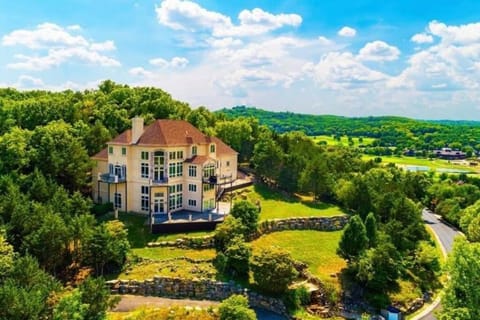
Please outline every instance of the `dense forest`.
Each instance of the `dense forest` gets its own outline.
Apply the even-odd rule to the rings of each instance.
[[[161,89],[144,87],[134,88],[105,80],[98,89],[79,92],[18,91],[14,89],[0,89],[0,319],[103,319],[108,307],[115,302],[104,289],[102,275],[120,270],[128,257],[130,247],[125,226],[119,221],[104,222],[96,216],[103,209],[92,204],[89,195],[90,156],[101,150],[110,139],[130,126],[130,118],[139,115],[146,119],[147,124],[155,119],[167,118],[187,120],[205,133],[218,136],[240,153],[240,160],[248,162],[257,175],[265,184],[288,193],[299,192],[313,194],[315,199],[340,205],[352,215],[337,252],[348,261],[347,277],[364,292],[372,305],[383,306],[389,302],[388,293],[399,285],[399,280],[408,280],[427,291],[436,288],[439,265],[420,215],[421,207],[428,206],[435,209],[466,232],[470,241],[480,241],[479,180],[471,177],[450,175],[440,178],[424,173],[409,173],[392,166],[385,167],[374,161],[364,162],[355,148],[316,145],[307,135],[336,134],[378,138],[379,143],[397,146],[413,142],[420,147],[458,143],[471,146],[479,145],[479,128],[474,124],[444,124],[391,117],[352,119],[328,116],[320,123],[316,117],[286,113],[275,114],[255,109],[240,107],[213,113],[205,107],[193,109],[187,104],[175,100]],[[478,258],[478,250],[471,249],[470,256]],[[459,305],[452,293],[449,303]],[[474,320],[478,312],[468,309]]]
[[[450,147],[467,151],[472,149],[480,150],[480,122],[470,121],[434,121],[416,120],[407,118],[391,116],[353,118],[329,115],[311,115],[288,112],[273,112],[251,107],[238,106],[230,109],[223,109],[219,111],[231,118],[244,117],[253,117],[276,132],[281,133],[292,131],[301,131],[310,136],[323,135],[358,137],[369,137],[377,139],[372,146],[387,147],[396,147],[400,150],[406,149],[417,150],[431,150],[444,147]]]

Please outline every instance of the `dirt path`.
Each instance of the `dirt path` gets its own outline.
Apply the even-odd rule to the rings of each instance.
[[[122,295],[120,301],[116,307],[111,311],[120,312],[126,312],[131,311],[141,306],[158,307],[184,306],[201,307],[205,308],[211,306],[215,306],[221,303],[216,301],[202,300],[176,299],[163,298],[159,297],[146,296],[128,295]]]

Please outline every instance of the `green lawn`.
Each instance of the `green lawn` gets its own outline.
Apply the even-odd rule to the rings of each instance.
[[[253,251],[258,252],[261,248],[276,247],[282,248],[290,252],[293,258],[308,264],[310,272],[324,281],[333,283],[337,283],[337,278],[333,278],[329,275],[339,273],[346,265],[345,260],[338,256],[336,251],[343,231],[328,232],[324,232],[309,230],[303,230],[301,231],[286,231],[278,232],[266,235],[252,242]]]
[[[348,138],[346,136],[342,136],[340,141],[334,139],[334,136],[320,135],[318,136],[312,136],[312,139],[317,143],[321,141],[325,141],[327,145],[336,145],[349,146]],[[372,138],[368,138],[364,137],[362,143],[359,142],[359,138],[355,137],[352,138],[352,139],[354,143],[353,146],[355,147],[359,147],[357,146],[362,145],[366,146],[372,144],[372,142],[376,139]]]
[[[253,186],[236,192],[234,200],[248,200],[255,204],[258,199],[261,206],[260,221],[279,218],[318,216],[333,216],[346,214],[339,207],[330,204],[312,201],[312,197],[299,195],[295,196],[289,196],[273,190],[261,184],[258,184]]]
[[[153,260],[162,260],[180,257],[185,257],[197,260],[212,259],[215,257],[215,249],[182,249],[170,247],[154,247],[152,248],[146,247],[144,248],[136,248],[132,249],[132,253],[137,256],[148,259]]]
[[[128,230],[128,238],[130,242],[132,248],[145,248],[148,242],[152,242],[171,241],[182,237],[189,236],[189,237],[204,236],[212,233],[208,231],[199,231],[186,233],[164,234],[151,234],[149,227],[146,223],[147,219],[145,216],[129,213],[119,212],[119,220],[123,222]],[[99,220],[103,221],[112,220],[114,216],[110,214],[105,216],[100,217]]]
[[[402,157],[394,156],[380,156],[382,159],[382,164],[391,163],[399,165],[427,166],[431,169],[454,169],[467,170],[473,172],[478,172],[480,169],[468,166],[454,164],[446,160],[438,159],[432,159],[432,160],[424,158],[409,157],[401,156]],[[376,158],[377,156],[366,155],[362,155],[362,159],[366,160],[370,160]]]
[[[118,279],[127,280],[138,280],[153,279],[154,276],[177,277],[189,279],[198,278],[204,278],[217,279],[218,272],[217,271],[211,262],[206,262],[194,263],[184,260],[167,260],[163,261],[158,261],[152,262],[150,261],[142,262],[131,267],[121,273],[117,277]]]

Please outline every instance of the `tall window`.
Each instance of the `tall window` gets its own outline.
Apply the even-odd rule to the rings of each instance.
[[[189,165],[189,177],[196,177],[197,175],[197,169],[196,171],[197,167],[194,165]]]
[[[173,185],[169,186],[169,210],[173,210],[181,208],[183,205],[183,185],[181,184],[176,184],[178,185]]]
[[[215,146],[216,145],[212,144],[210,146],[210,153],[215,153]]]
[[[121,193],[114,193],[114,207],[117,208],[121,208],[122,206],[122,202]]]
[[[203,187],[203,191],[206,192],[207,192],[214,189],[214,185],[212,184],[204,184]]]
[[[192,156],[193,156],[197,155],[197,146],[192,146]]]
[[[147,186],[141,186],[141,210],[146,211],[150,210],[149,209],[149,187]]]
[[[183,162],[171,162],[173,163],[169,163],[169,177],[179,177],[183,176]]]
[[[109,146],[108,148],[108,152],[109,154],[113,154],[113,146]]]
[[[176,164],[174,163],[169,163],[169,177],[175,177],[176,175]]]
[[[127,152],[127,151],[126,147],[122,147],[121,151],[122,149],[122,155],[125,156]]]
[[[176,152],[172,151],[174,152],[169,152],[169,160],[175,160],[176,158]]]
[[[183,151],[177,151],[177,156],[176,154],[177,158],[178,159],[183,159]]]
[[[149,178],[149,164],[147,163],[141,163],[141,178]]]
[[[141,151],[141,160],[149,160],[149,152],[145,151]]]
[[[213,164],[209,164],[204,167],[204,172],[203,176],[207,178],[215,175],[215,165]]]
[[[189,184],[188,187],[188,191],[191,192],[196,192],[197,190],[197,185],[195,184]]]

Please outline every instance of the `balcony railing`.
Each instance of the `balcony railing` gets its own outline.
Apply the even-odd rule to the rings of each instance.
[[[168,183],[168,179],[169,178],[165,177],[161,179],[152,179],[151,182],[152,185],[161,185],[166,184]]]
[[[212,175],[212,176],[203,177],[203,181],[204,183],[213,184],[217,184],[217,180],[218,180],[216,175]]]
[[[123,176],[116,175],[108,173],[103,173],[105,174],[99,174],[99,180],[103,182],[110,183],[122,183],[126,181],[126,178]]]

